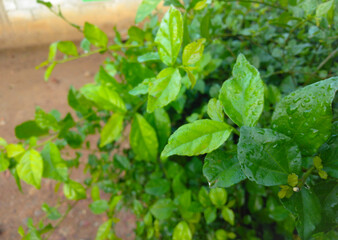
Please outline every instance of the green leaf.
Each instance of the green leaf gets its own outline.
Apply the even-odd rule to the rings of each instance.
[[[172,67],[175,63],[180,50],[183,38],[183,23],[182,16],[179,10],[171,6],[169,10],[164,16],[161,23],[155,39],[155,43],[157,44],[159,55],[161,59],[165,64]]]
[[[43,129],[37,125],[36,121],[27,121],[15,127],[15,134],[18,139],[28,139],[33,136],[36,137],[48,134],[48,129]]]
[[[160,60],[160,58],[158,52],[147,52],[149,53],[145,53],[145,54],[140,56],[137,58],[138,62],[142,63],[145,62],[152,61],[156,61]]]
[[[221,187],[226,188],[238,183],[246,178],[245,174],[242,171],[239,162],[237,158],[237,152],[228,152],[221,150],[217,150],[210,153],[205,157],[203,169],[203,174],[207,179],[210,185],[214,187]]]
[[[205,39],[202,38],[189,44],[184,48],[183,55],[182,60],[183,58],[183,65],[187,66],[196,64],[201,58],[203,54],[204,48]]]
[[[208,105],[207,112],[210,118],[215,121],[223,122],[224,120],[224,116],[222,104],[220,101],[215,98],[213,98],[209,100]]]
[[[220,208],[225,205],[225,204],[227,200],[227,191],[225,189],[221,188],[212,188],[209,193],[209,196],[212,203],[218,208]]]
[[[61,215],[57,208],[53,207],[50,207],[48,204],[44,203],[42,205],[42,209],[46,214],[48,219],[52,220],[56,220],[62,217],[61,216]]]
[[[94,185],[91,189],[91,197],[93,201],[96,201],[101,199],[100,196],[100,188],[96,185]]]
[[[68,183],[64,184],[63,188],[64,194],[69,200],[73,200],[77,201],[78,200],[85,199],[86,197],[86,191],[84,187],[79,183],[72,180],[71,179]]]
[[[334,0],[329,0],[329,1],[321,3],[317,6],[316,11],[316,17],[319,18],[326,17],[330,25],[331,23],[332,25],[334,18],[334,8],[335,10]]]
[[[37,3],[41,4],[47,7],[48,8],[52,8],[52,6],[53,6],[51,2],[48,1],[48,2],[41,0],[37,0]]]
[[[59,51],[67,55],[76,56],[78,56],[78,53],[76,45],[71,41],[61,41],[57,43],[57,47]]]
[[[49,81],[48,80],[54,69],[57,63],[56,62],[52,62],[54,63],[51,63],[48,67],[45,72],[44,79],[45,81]]]
[[[120,135],[123,129],[123,125],[124,115],[122,114],[116,113],[111,116],[105,126],[103,127],[100,135],[101,137],[100,147],[103,147],[108,144],[116,140]]]
[[[6,149],[8,158],[12,158],[17,156],[25,152],[25,150],[21,144],[9,144],[5,147]]]
[[[9,159],[6,158],[4,153],[0,152],[0,172],[2,172],[8,169],[8,168],[10,164]]]
[[[99,230],[98,228],[97,234],[95,240],[106,240],[110,232],[111,226],[112,228],[113,220],[111,219],[107,221],[100,225]]]
[[[0,137],[0,146],[5,147],[7,146],[7,142],[4,138]]]
[[[319,155],[322,160],[323,168],[328,174],[329,175],[335,178],[338,178],[338,163],[337,159],[338,153],[338,134],[334,133],[330,139],[329,138],[328,142],[322,145],[319,150]]]
[[[288,199],[284,198],[282,201],[283,205],[296,217],[297,217],[296,226],[298,233],[302,239],[306,240],[310,238],[316,227],[320,223],[321,219],[321,205],[316,195],[312,191],[305,188],[302,188],[300,192],[294,193],[292,197]]]
[[[145,186],[145,192],[151,195],[158,196],[164,195],[166,193],[170,190],[170,183],[168,180],[164,179],[154,178],[156,179],[150,179]]]
[[[34,186],[38,189],[40,189],[41,185],[41,180],[43,172],[43,161],[41,156],[40,153],[33,149],[29,149],[25,154],[20,157],[19,163],[16,167],[17,173],[18,171],[18,176],[25,182]]]
[[[288,184],[293,187],[297,186],[298,182],[298,176],[296,174],[292,173],[293,174],[289,174],[288,177]]]
[[[114,90],[120,90],[121,88],[120,84],[117,81],[117,80],[108,73],[107,72],[101,65],[99,71],[96,75],[95,77],[95,81],[102,84],[106,84],[111,86]]]
[[[136,23],[137,24],[143,21],[146,17],[152,13],[152,12],[157,6],[161,1],[162,0],[143,0],[139,7],[138,8],[136,15],[135,21]]]
[[[152,114],[147,114],[146,117],[147,121],[151,124],[150,125],[154,127],[156,131],[159,143],[159,147],[160,151],[162,151],[167,142],[169,137],[171,133],[171,121],[168,114],[163,108],[160,108],[155,110]]]
[[[223,105],[225,113],[229,116],[231,120],[239,126],[255,126],[258,121],[263,110],[264,102],[264,85],[256,68],[250,64],[242,54],[240,54],[237,59],[232,71],[232,78],[231,78],[224,82],[220,92],[219,98]]]
[[[197,2],[194,7],[194,10],[198,10],[196,11],[204,9],[207,5],[207,0],[204,0]]]
[[[211,203],[207,189],[205,187],[201,187],[198,195],[199,202],[201,203],[203,207],[206,207],[211,206]]]
[[[87,84],[81,88],[81,92],[87,99],[92,101],[96,104],[98,108],[108,110],[117,111],[122,113],[126,112],[126,108],[124,102],[117,92],[110,88],[111,87],[100,85],[100,86],[92,84]]]
[[[105,211],[109,209],[109,206],[107,201],[105,200],[97,200],[89,204],[89,207],[91,211],[95,214],[101,214],[105,212]]]
[[[235,215],[233,211],[227,207],[223,207],[222,210],[222,215],[223,219],[229,223],[233,226],[234,226],[235,220]]]
[[[165,220],[169,218],[170,218],[175,208],[175,207],[171,199],[167,198],[168,199],[163,199],[157,200],[157,202],[150,207],[150,210],[153,215],[154,216],[159,220]]]
[[[84,35],[87,40],[92,44],[97,47],[104,48],[106,48],[108,43],[108,38],[106,34],[100,29],[96,26],[87,22],[86,21],[84,28]]]
[[[150,82],[155,80],[155,78],[146,78],[148,79],[143,79],[145,80],[136,86],[136,87],[129,91],[129,95],[130,94],[134,96],[136,96],[146,94],[148,93],[149,85]]]
[[[171,102],[175,100],[181,88],[181,76],[178,69],[172,68],[166,68],[157,75],[156,80],[149,82],[149,90],[147,110],[149,112],[153,112],[156,108],[161,108],[167,105]]]
[[[204,216],[207,224],[209,224],[215,221],[217,217],[217,209],[213,207],[209,207],[204,210]]]
[[[317,152],[318,148],[328,139],[331,133],[332,121],[332,112],[331,105],[338,87],[338,77],[334,77],[307,86],[296,91],[283,98],[277,105],[272,117],[272,128],[275,130],[288,136],[295,141],[304,155],[311,155]]]
[[[68,180],[68,169],[66,163],[61,157],[61,156],[60,152],[58,148],[54,143],[51,142],[46,144],[41,152],[41,155],[44,163],[43,176],[45,178],[50,178],[59,181],[64,182]]]
[[[188,222],[182,221],[175,226],[173,233],[173,240],[191,240],[192,238],[192,233],[187,223]]]
[[[132,123],[130,135],[130,144],[138,159],[147,161],[151,161],[155,162],[157,158],[158,150],[158,142],[155,130],[153,128],[144,118],[141,114],[136,114],[134,119]]]
[[[198,120],[192,123],[181,126],[177,131],[172,134],[170,138],[168,143],[164,149],[161,155],[163,157],[167,157],[175,154],[178,155],[185,155],[189,156],[198,155],[211,152],[221,146],[228,138],[232,132],[232,128],[228,124],[216,121],[205,119],[207,120]]]
[[[40,108],[36,108],[35,115],[35,121],[38,126],[39,127],[43,129],[48,129],[50,128],[56,130],[58,129],[58,124],[57,120],[52,114],[48,113],[47,113]]]
[[[268,186],[286,184],[288,181],[288,175],[292,173],[300,174],[301,168],[301,154],[296,144],[288,137],[282,134],[269,129],[263,129],[251,127],[242,127],[238,147],[238,159],[244,172],[249,179],[263,185]]]

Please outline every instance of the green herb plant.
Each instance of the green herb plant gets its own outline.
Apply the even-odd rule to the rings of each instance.
[[[26,228],[20,226],[19,233],[24,240],[48,239],[60,225],[77,202],[90,196],[89,209],[95,214],[105,214],[109,219],[98,228],[96,240],[119,239],[115,234],[114,226],[118,221],[114,214],[123,207],[131,209],[137,217],[136,239],[166,239],[181,240],[200,239],[215,240],[238,239],[337,239],[338,188],[337,117],[335,95],[338,88],[337,38],[338,34],[337,1],[298,0],[276,1],[167,0],[163,3],[170,8],[157,8],[161,0],[143,0],[136,15],[136,24],[143,23],[129,28],[127,37],[123,39],[115,27],[115,39],[109,39],[101,29],[89,23],[80,26],[69,22],[59,8],[55,8],[50,2],[38,1],[85,35],[79,49],[72,41],[60,41],[51,44],[48,59],[38,67],[46,67],[45,80],[49,78],[55,66],[95,54],[109,53],[95,77],[95,81],[77,89],[70,87],[67,101],[75,112],[62,117],[57,110],[46,112],[40,108],[36,108],[35,119],[25,122],[14,128],[19,143],[8,143],[0,137],[0,171],[10,170],[20,190],[22,181],[39,189],[43,177],[57,181],[56,191],[62,191],[69,202],[69,208],[61,214],[58,206],[41,206],[46,215],[39,223],[29,219]],[[71,180],[70,171],[82,164],[89,177],[82,183]],[[61,153],[69,148],[77,150],[77,158],[65,159]],[[101,134],[99,141],[92,147],[87,135]],[[79,160],[83,150],[91,152],[85,164]],[[103,191],[110,198],[100,198]]]

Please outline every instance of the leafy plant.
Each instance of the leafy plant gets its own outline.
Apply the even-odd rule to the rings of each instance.
[[[20,227],[19,232],[23,239],[47,239],[78,201],[87,198],[86,192],[90,191],[93,202],[88,206],[94,214],[106,214],[109,219],[99,227],[96,239],[120,239],[114,234],[115,212],[123,206],[132,209],[137,218],[136,239],[206,239],[215,240],[236,239],[337,239],[337,211],[337,117],[335,97],[338,86],[338,66],[335,60],[338,20],[334,17],[337,1],[230,1],[166,0],[165,5],[171,5],[159,24],[157,14],[151,15],[160,1],[143,0],[137,13],[136,24],[151,16],[142,28],[135,26],[129,27],[127,40],[123,41],[117,29],[112,46],[106,34],[96,26],[87,23],[82,27],[69,23],[84,34],[80,51],[73,42],[63,41],[51,44],[48,60],[39,66],[47,66],[46,81],[56,65],[98,53],[108,52],[112,55],[103,64],[95,77],[95,81],[78,90],[70,88],[67,101],[76,113],[76,118],[69,112],[63,119],[57,110],[48,113],[37,107],[35,118],[16,127],[15,131],[20,143],[8,143],[0,137],[0,171],[10,170],[21,190],[21,180],[39,189],[42,178],[50,178],[63,185],[64,196],[72,202],[62,216],[57,207],[42,205],[50,222],[41,221],[36,225],[29,219],[27,231]],[[63,159],[61,152],[66,146],[75,149],[92,149],[86,136],[100,133],[100,138],[84,167],[91,176],[83,183],[73,181],[69,173],[70,169],[79,166],[81,153],[74,159]],[[49,2],[38,1],[68,22]],[[110,199],[101,199],[100,191],[110,194]]]

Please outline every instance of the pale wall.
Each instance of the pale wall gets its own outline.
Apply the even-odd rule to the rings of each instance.
[[[48,44],[54,41],[61,40],[81,40],[83,35],[50,12],[47,8],[39,4],[34,0],[2,0],[3,13],[1,15],[1,3],[0,6],[0,49],[9,48],[23,47],[41,44]],[[84,2],[81,0],[48,0],[56,5],[60,5],[64,16],[73,22],[79,25],[83,25],[85,20],[99,26],[111,36],[114,34],[112,29],[115,25],[124,33],[129,26],[134,23],[134,19],[136,14],[137,8],[141,0],[112,0],[97,2]]]

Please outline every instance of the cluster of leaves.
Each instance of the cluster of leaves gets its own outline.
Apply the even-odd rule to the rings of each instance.
[[[96,240],[118,239],[114,232],[116,208],[129,207],[137,217],[136,239],[172,239],[176,240],[205,239],[214,240],[237,239],[336,239],[337,213],[337,112],[332,107],[338,87],[338,65],[336,60],[338,19],[334,15],[338,1],[297,0],[285,1],[250,1],[166,0],[164,5],[172,5],[159,23],[158,14],[152,15],[161,0],[143,0],[137,13],[136,24],[150,17],[141,27],[133,26],[128,29],[128,37],[125,42],[117,30],[112,44],[105,33],[96,26],[86,22],[83,27],[71,24],[85,36],[80,49],[71,41],[62,41],[51,44],[48,60],[39,66],[47,68],[45,76],[47,80],[56,65],[94,54],[108,52],[112,55],[106,59],[95,77],[95,81],[78,89],[70,88],[67,102],[77,114],[68,113],[63,119],[56,109],[48,113],[37,107],[35,118],[16,127],[15,132],[21,143],[9,144],[0,137],[0,171],[10,170],[21,190],[20,180],[39,188],[43,177],[57,181],[57,192],[61,183],[65,197],[73,201],[62,215],[56,207],[45,204],[42,207],[50,221],[28,222],[28,232],[21,227],[19,231],[23,239],[47,239],[60,224],[77,201],[87,198],[86,192],[90,190],[92,202],[89,207],[94,214],[106,214],[109,219],[99,227]],[[80,164],[81,150],[92,151],[84,168],[90,175],[83,184],[71,179],[70,170]],[[77,158],[65,160],[59,152],[66,148],[78,149]],[[100,138],[93,150],[86,136],[98,133]],[[66,21],[60,10],[56,11],[50,2],[38,1]],[[110,198],[101,199],[100,192],[110,193]]]

